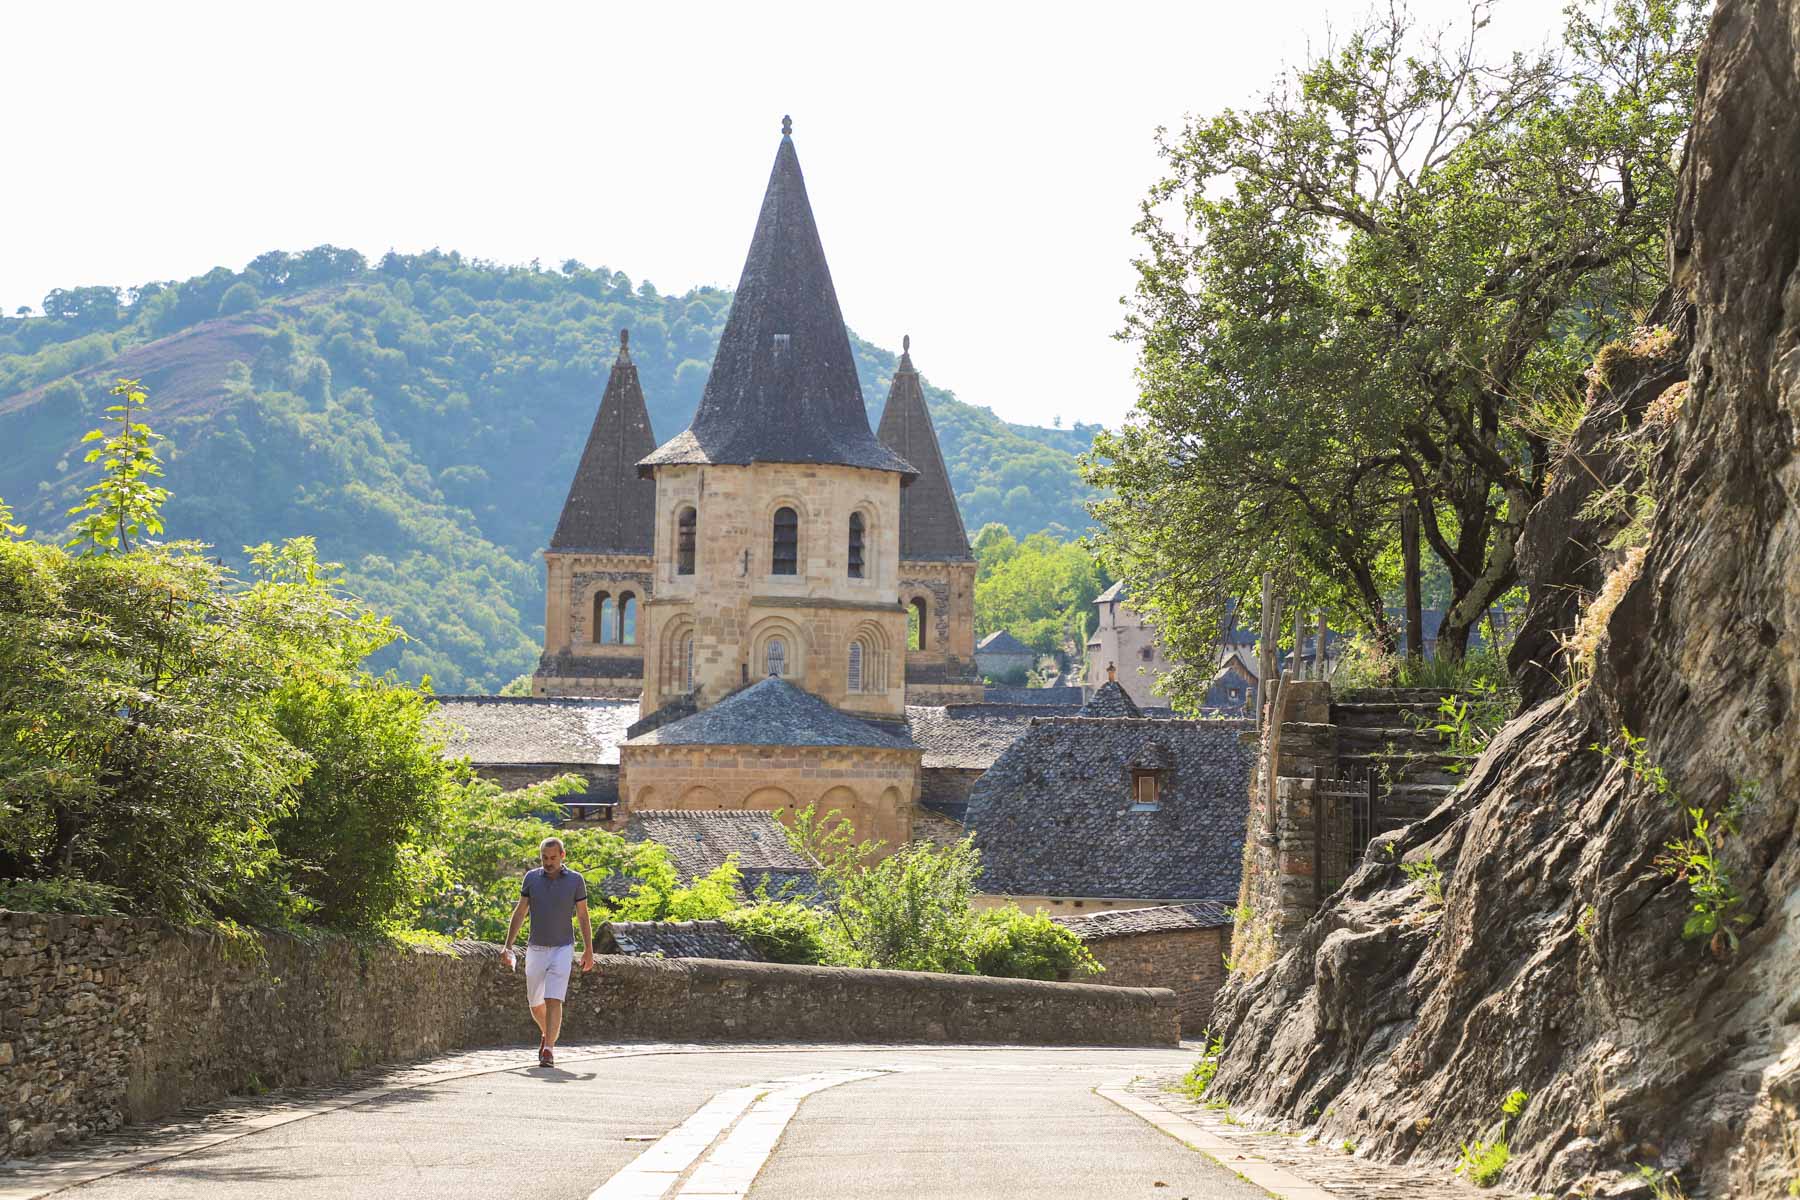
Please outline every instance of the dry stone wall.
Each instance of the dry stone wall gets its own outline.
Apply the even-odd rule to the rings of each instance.
[[[145,921],[0,912],[0,1161],[231,1094],[328,1081],[358,1068],[472,1047],[528,1042],[534,1031],[524,1005],[523,976],[503,970],[498,946],[462,942],[449,954],[329,938],[311,942],[280,936],[225,938]],[[574,978],[563,1024],[567,1038],[1041,1044],[1172,1045],[1179,1037],[1176,998],[1168,990],[697,960],[606,957],[593,975]]]

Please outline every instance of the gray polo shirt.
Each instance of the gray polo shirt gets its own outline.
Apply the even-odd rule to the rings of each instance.
[[[529,901],[530,921],[529,944],[547,947],[573,945],[572,923],[576,904],[588,898],[583,875],[564,867],[554,879],[542,867],[529,870],[522,883],[521,896]]]

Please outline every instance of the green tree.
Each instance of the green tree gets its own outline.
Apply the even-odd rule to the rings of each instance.
[[[817,929],[824,962],[854,967],[1061,979],[1102,969],[1072,933],[1041,916],[1025,916],[1014,906],[979,912],[973,903],[982,867],[972,834],[946,847],[916,841],[882,857],[879,844],[854,842],[848,822],[819,816],[811,806],[796,816],[789,835],[795,846],[820,863],[827,910]],[[790,928],[798,918],[786,913],[761,918],[739,913],[732,923],[811,952],[808,930]]]
[[[1017,543],[1002,525],[990,524],[976,537],[977,577],[974,600],[977,637],[1003,628],[1039,653],[1052,653],[1081,636],[1087,611],[1106,583],[1102,570],[1081,544],[1060,542],[1045,534],[1035,534]]]
[[[85,489],[88,499],[69,510],[68,516],[80,518],[68,546],[85,545],[84,555],[111,550],[129,552],[133,536],[159,534],[163,529],[160,511],[170,492],[148,481],[163,474],[155,446],[163,438],[133,416],[147,406],[147,393],[137,380],[120,379],[110,392],[122,401],[104,410],[117,418],[118,428],[109,438],[104,428],[91,429],[82,441],[105,441],[85,454],[84,462],[101,462],[102,479]]]
[[[1425,541],[1450,577],[1440,652],[1458,659],[1474,624],[1516,581],[1515,540],[1544,487],[1548,446],[1518,420],[1536,398],[1575,389],[1596,345],[1628,326],[1659,284],[1681,140],[1688,125],[1704,6],[1687,0],[1620,0],[1570,6],[1562,52],[1483,60],[1480,7],[1461,41],[1419,34],[1399,8],[1373,18],[1250,107],[1192,122],[1161,146],[1169,171],[1150,191],[1138,229],[1146,244],[1126,335],[1139,344],[1143,396],[1124,432],[1099,438],[1087,479],[1117,495],[1099,508],[1103,553],[1182,653],[1209,645],[1226,611],[1247,601],[1246,579],[1263,567],[1287,569],[1295,594],[1339,608],[1388,641],[1379,570],[1399,498],[1417,505]]]

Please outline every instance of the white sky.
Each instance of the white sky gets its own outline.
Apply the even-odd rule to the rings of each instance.
[[[794,115],[795,137],[844,314],[858,334],[894,350],[910,331],[917,363],[931,380],[1016,422],[1120,421],[1133,400],[1133,347],[1113,340],[1132,281],[1136,205],[1158,174],[1154,128],[1251,100],[1284,68],[1367,11],[1369,0],[1262,0],[1258,3],[632,4],[169,3],[9,5],[0,42],[0,95],[9,113],[0,194],[0,306],[37,305],[50,288],[186,277],[219,265],[240,268],[260,252],[332,243],[369,254],[440,247],[498,261],[603,264],[674,293],[696,284],[735,285],[785,114]],[[1493,50],[1554,39],[1562,0],[1506,0],[1491,31]],[[1424,24],[1466,21],[1464,0],[1416,0]]]

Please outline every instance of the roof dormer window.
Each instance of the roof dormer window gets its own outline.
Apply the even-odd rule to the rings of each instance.
[[[1133,769],[1132,774],[1132,793],[1130,812],[1147,812],[1158,811],[1160,807],[1161,772],[1155,770]]]

